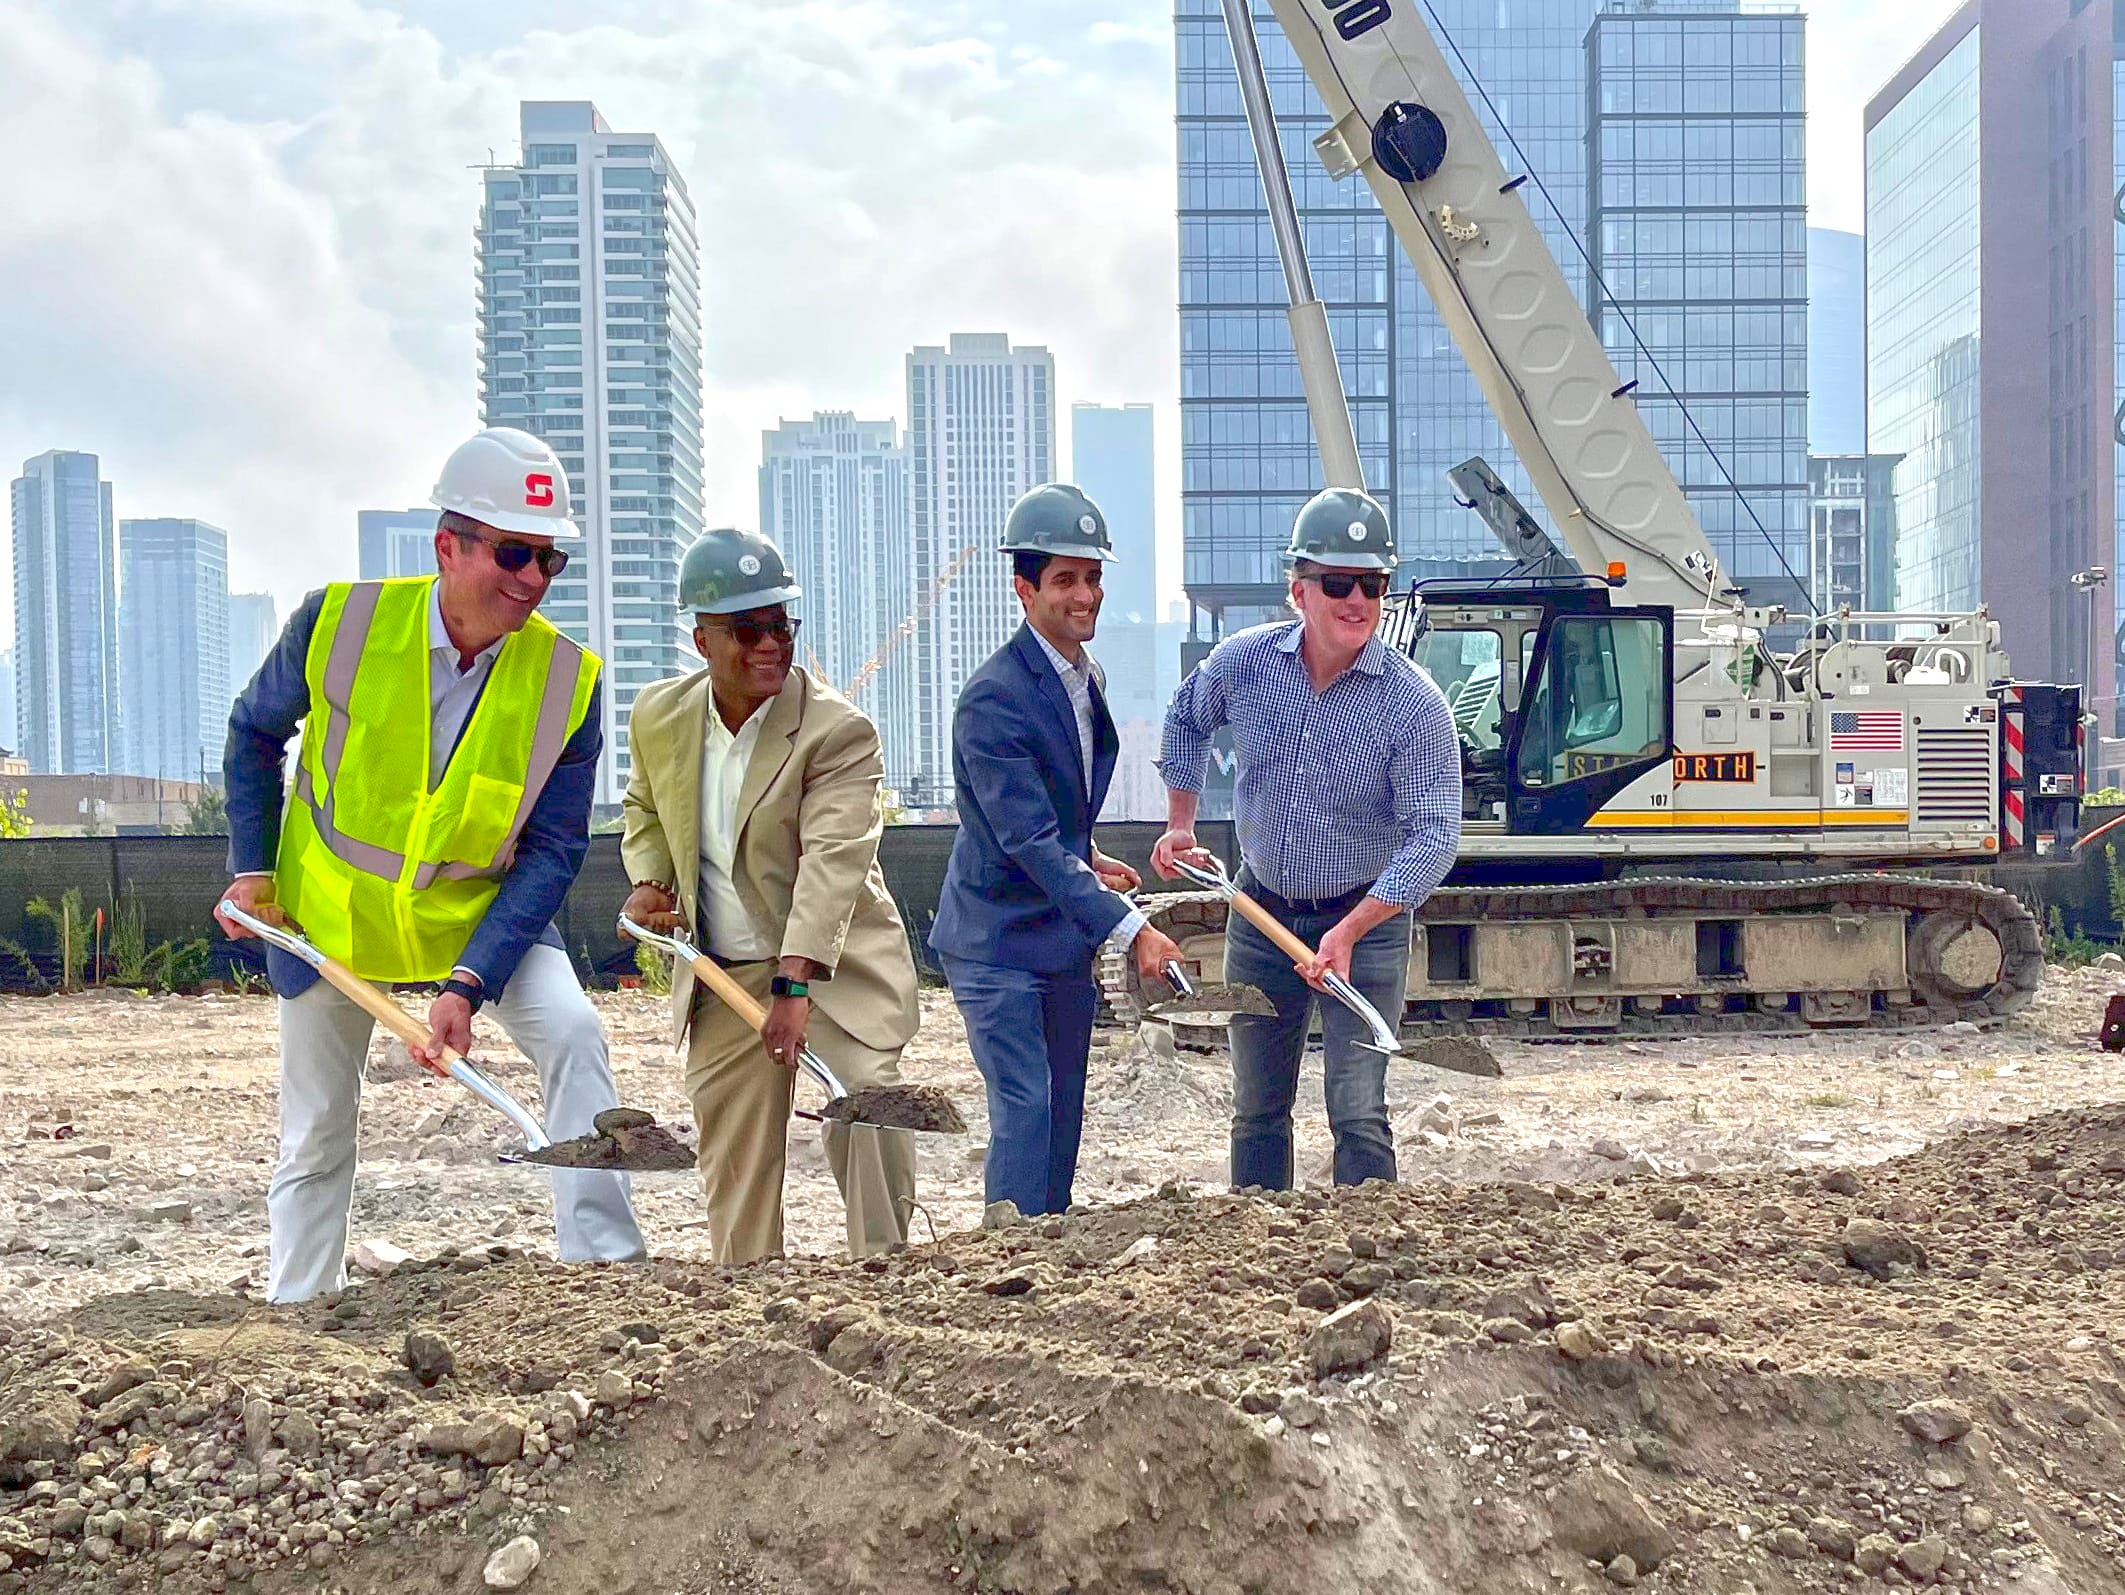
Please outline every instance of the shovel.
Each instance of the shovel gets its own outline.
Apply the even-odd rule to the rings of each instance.
[[[799,1064],[829,1095],[823,1116],[849,1125],[955,1134],[966,1132],[966,1123],[950,1099],[934,1087],[903,1085],[870,1087],[852,1093],[808,1046],[799,1047]],[[750,993],[722,968],[680,934],[655,932],[623,914],[618,921],[623,934],[687,963],[698,978],[758,1033],[764,1026],[767,1015]]]
[[[629,1147],[628,1141],[641,1141],[640,1131],[651,1116],[631,1109],[614,1109],[598,1116],[600,1137],[579,1137],[553,1144],[536,1117],[468,1059],[446,1048],[442,1065],[423,1065],[440,1077],[456,1081],[508,1118],[525,1139],[522,1152],[501,1154],[499,1161],[546,1166],[585,1167],[653,1172],[672,1167],[668,1159],[654,1160],[646,1147]],[[429,1048],[433,1039],[427,1027],[345,966],[320,951],[287,922],[276,923],[248,913],[229,900],[222,901],[221,913],[263,940],[299,959],[411,1047]],[[602,1137],[608,1126],[610,1120],[621,1160],[584,1163],[573,1154],[578,1147]],[[692,1167],[690,1154],[678,1167]],[[637,1161],[624,1161],[631,1151]]]
[[[1176,855],[1173,862],[1179,872],[1194,882],[1216,892],[1297,963],[1309,962],[1317,955],[1305,942],[1274,918],[1267,909],[1237,888],[1216,856],[1205,854],[1210,860],[1208,867]],[[1322,977],[1324,986],[1369,1027],[1373,1039],[1356,1043],[1361,1047],[1394,1057],[1403,1051],[1398,1033],[1354,986],[1331,970]]]
[[[1163,966],[1163,975],[1178,995],[1176,999],[1149,1006],[1146,1011],[1151,1018],[1202,1026],[1223,1026],[1242,1016],[1273,1016],[1275,1009],[1261,989],[1247,984],[1197,984],[1191,981],[1180,962],[1168,959]]]

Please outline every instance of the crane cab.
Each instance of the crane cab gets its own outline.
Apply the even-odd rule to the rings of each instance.
[[[1464,777],[1464,820],[1497,826],[1509,835],[1559,836],[1580,832],[1609,799],[1673,759],[1674,612],[1670,607],[1617,605],[1607,583],[1578,575],[1503,582],[1445,580],[1420,583],[1413,602],[1393,616],[1386,635],[1428,673],[1447,698],[1460,737]]]

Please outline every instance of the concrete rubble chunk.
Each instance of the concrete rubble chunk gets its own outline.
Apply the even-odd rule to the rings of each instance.
[[[11,1392],[0,1393],[0,1484],[32,1483],[31,1466],[40,1462],[61,1463],[73,1455],[73,1435],[81,1417],[82,1407],[70,1394],[55,1390],[40,1390],[24,1385]]]
[[[1877,1278],[1889,1279],[1900,1270],[1924,1267],[1924,1254],[1908,1235],[1894,1226],[1873,1219],[1853,1218],[1847,1224],[1841,1238],[1841,1247],[1846,1260],[1855,1267]]]
[[[1903,1428],[1915,1437],[1936,1444],[1948,1444],[1960,1439],[1971,1431],[1975,1423],[1970,1413],[1958,1403],[1944,1399],[1932,1399],[1915,1403],[1899,1412],[1898,1419]]]
[[[88,1405],[99,1407],[146,1383],[154,1377],[155,1370],[152,1365],[141,1359],[131,1358],[120,1362],[110,1370],[88,1398]]]
[[[353,1254],[355,1267],[361,1272],[378,1277],[387,1277],[413,1260],[412,1254],[388,1242],[371,1239],[358,1243]]]
[[[1875,1533],[1862,1538],[1855,1549],[1854,1564],[1861,1573],[1878,1578],[1898,1556],[1899,1544],[1887,1534]]]
[[[1339,1373],[1357,1373],[1386,1355],[1391,1347],[1393,1335],[1392,1320],[1385,1306],[1369,1297],[1343,1307],[1325,1317],[1312,1331],[1308,1340],[1308,1362],[1315,1379],[1324,1379]]]
[[[1897,1562],[1913,1579],[1921,1583],[1928,1582],[1940,1573],[1946,1561],[1948,1550],[1946,1542],[1938,1537],[1928,1536],[1902,1547],[1897,1554]]]
[[[1558,1543],[1579,1555],[1605,1565],[1620,1557],[1629,1557],[1639,1573],[1655,1570],[1675,1549],[1675,1538],[1653,1515],[1645,1502],[1614,1469],[1599,1463],[1577,1475],[1558,1491],[1554,1530]]]
[[[514,1590],[524,1585],[540,1565],[541,1551],[538,1542],[529,1535],[519,1535],[495,1551],[486,1562],[482,1577],[487,1588],[499,1590]]]
[[[439,1424],[429,1429],[421,1441],[422,1448],[432,1454],[468,1456],[490,1467],[500,1466],[517,1459],[523,1452],[525,1434],[521,1425],[498,1413],[483,1413],[465,1421]]]
[[[454,1352],[449,1342],[438,1333],[414,1328],[405,1335],[401,1358],[418,1383],[425,1387],[432,1387],[455,1372]]]
[[[1823,1553],[1839,1560],[1851,1561],[1856,1551],[1859,1537],[1852,1525],[1839,1519],[1820,1516],[1811,1519],[1806,1531],[1809,1542]]]

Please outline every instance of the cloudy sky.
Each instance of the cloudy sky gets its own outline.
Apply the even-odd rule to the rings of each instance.
[[[1054,350],[1064,400],[1154,401],[1162,449],[1163,585],[1178,594],[1170,0],[439,0],[0,0],[0,327],[0,467],[56,446],[100,453],[121,515],[199,515],[231,532],[233,586],[292,597],[354,569],[354,510],[421,503],[446,448],[475,426],[472,234],[479,162],[513,156],[519,99],[592,98],[617,129],[657,131],[680,164],[700,214],[703,247],[710,520],[753,520],[759,430],[821,406],[903,417],[903,352],[955,330],[999,330]],[[1823,0],[1809,21],[1811,222],[1858,228],[1860,107],[1882,78],[1953,8],[1954,0]]]

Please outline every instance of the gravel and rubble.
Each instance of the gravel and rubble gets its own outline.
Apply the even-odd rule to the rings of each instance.
[[[375,1086],[364,1180],[405,1179],[357,1222],[371,1266],[339,1297],[274,1311],[219,1272],[261,1238],[256,1192],[270,1144],[270,1004],[14,1005],[0,1099],[8,1171],[0,1356],[0,1590],[580,1591],[1079,1590],[1664,1590],[1703,1595],[1874,1588],[2125,1592],[2125,1067],[2089,1044],[2112,974],[2058,975],[2032,1012],[1997,1033],[1929,1038],[1764,1041],[1722,1059],[1709,1044],[1496,1049],[1504,1076],[1401,1079],[1405,1185],[1231,1195],[1202,1180],[1223,1130],[1212,1064],[1109,1038],[1087,1141],[1130,1164],[1088,1162],[1082,1211],[986,1227],[963,1143],[924,1152],[936,1238],[864,1263],[804,1256],[734,1270],[712,1267],[685,1182],[642,1183],[653,1263],[566,1269],[544,1258],[543,1215],[462,1200],[509,1171],[423,1158],[408,1126],[491,1150],[465,1108],[410,1078]],[[630,1054],[628,998],[611,999],[624,1098],[670,1059]],[[920,1077],[978,1108],[949,1051],[928,1052]],[[187,1019],[234,1013],[239,1025],[184,1049]],[[48,1033],[100,1005],[108,1011],[63,1054]]]

